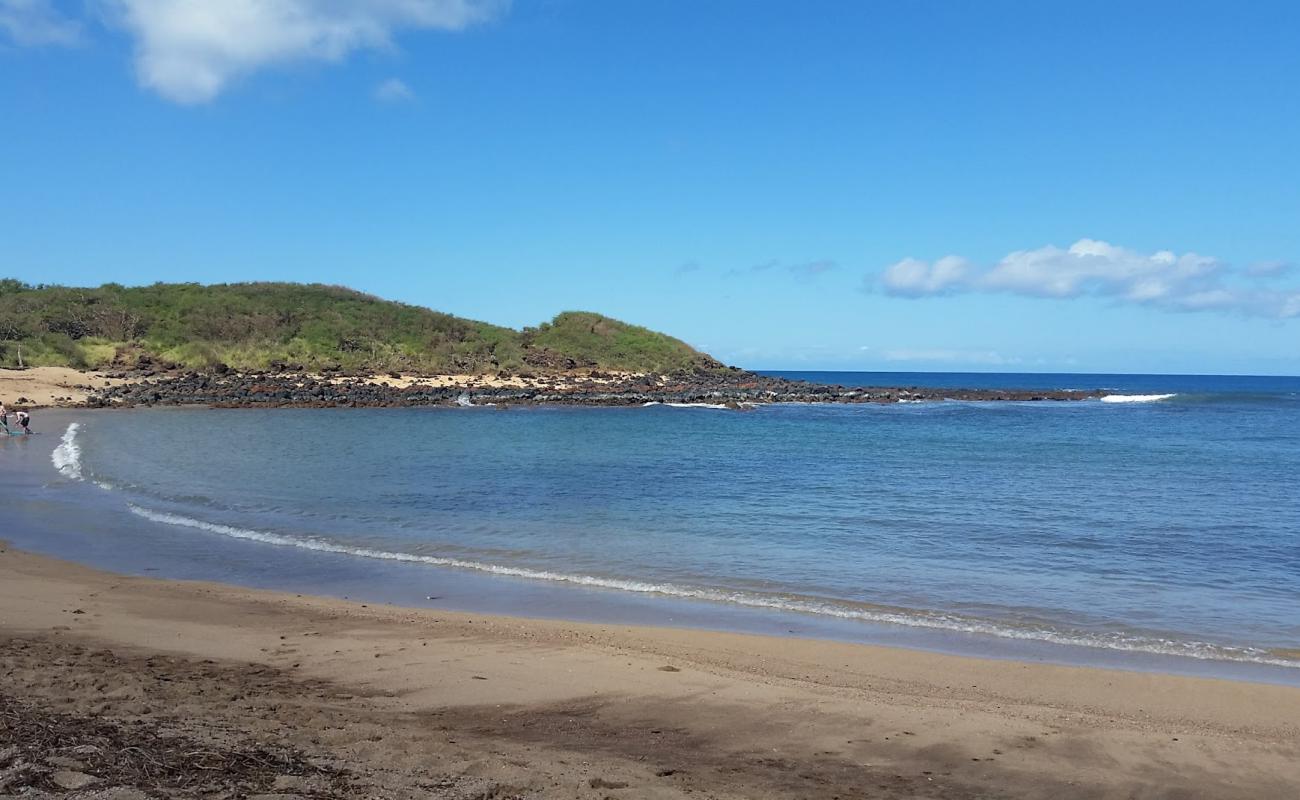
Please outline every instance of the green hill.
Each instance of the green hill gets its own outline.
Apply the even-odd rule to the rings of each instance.
[[[594,362],[603,368],[645,372],[673,372],[702,366],[717,367],[722,365],[677,339],[643,327],[631,325],[590,312],[569,311],[559,314],[550,322],[524,331],[524,342],[529,349],[552,353],[571,360]]]
[[[236,369],[263,369],[277,363],[316,369],[324,367],[427,372],[545,371],[577,367],[652,372],[721,367],[714,359],[669,336],[588,312],[566,312],[535,328],[519,331],[382,299],[341,287],[314,284],[258,283],[213,285],[171,284],[132,287],[110,284],[95,288],[26,285],[14,280],[0,280],[0,366],[67,366],[86,368],[136,364],[143,357],[199,369],[223,364]]]

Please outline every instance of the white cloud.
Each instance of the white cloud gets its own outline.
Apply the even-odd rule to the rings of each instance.
[[[107,10],[110,21],[126,29],[135,39],[136,71],[141,84],[180,104],[210,102],[234,80],[265,67],[306,61],[335,62],[360,49],[388,47],[395,32],[406,29],[460,30],[491,18],[506,7],[508,0],[97,0]]]
[[[931,264],[914,258],[907,258],[887,268],[882,277],[887,291],[892,294],[914,296],[941,294],[961,285],[969,269],[969,264],[963,258],[948,256],[938,260]]]
[[[396,78],[390,78],[378,84],[374,90],[374,96],[376,100],[386,103],[400,103],[414,100],[415,94],[406,83]]]
[[[50,0],[0,0],[0,30],[17,44],[22,46],[69,45],[77,43],[81,36],[81,25],[58,11]]]
[[[1053,246],[1010,253],[993,266],[982,270],[964,259],[949,255],[932,263],[909,258],[887,267],[878,279],[887,294],[910,297],[977,292],[1004,292],[1033,297],[1070,298],[1088,295],[1110,297],[1122,302],[1148,305],[1176,311],[1231,311],[1249,315],[1284,318],[1300,316],[1300,289],[1276,291],[1240,288],[1230,281],[1237,273],[1216,259],[1188,252],[1180,255],[1167,250],[1144,254],[1096,240],[1081,239],[1066,250]],[[1260,274],[1257,269],[1245,272],[1250,275]]]
[[[1138,302],[1157,300],[1210,276],[1222,269],[1222,265],[1213,259],[1190,253],[1179,256],[1166,250],[1144,255],[1100,241],[1081,239],[1065,251],[1050,245],[1036,250],[1013,252],[977,280],[985,288],[1046,297],[1072,297],[1087,293],[1116,294]]]

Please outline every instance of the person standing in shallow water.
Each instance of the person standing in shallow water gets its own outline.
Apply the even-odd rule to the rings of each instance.
[[[9,434],[8,421],[8,412],[2,400],[0,400],[0,429],[5,435]]]
[[[30,414],[24,410],[18,410],[16,413],[16,421],[24,434],[30,435],[32,432],[30,428]]]

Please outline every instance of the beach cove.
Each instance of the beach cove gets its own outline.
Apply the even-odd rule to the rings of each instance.
[[[1086,388],[1134,400],[1084,403],[919,403],[883,407],[784,404],[743,413],[718,408],[181,409],[41,410],[37,437],[15,437],[3,445],[9,544],[0,558],[0,627],[10,730],[65,731],[47,750],[60,754],[90,728],[104,741],[150,752],[150,731],[182,731],[195,752],[226,753],[226,792],[438,797],[1283,797],[1298,785],[1295,720],[1300,702],[1285,560],[1271,584],[1259,547],[1272,547],[1285,557],[1291,508],[1255,471],[1239,472],[1184,449],[1194,431],[1210,453],[1242,438],[1232,424],[1242,419],[1257,435],[1291,415],[1291,386],[1148,376]],[[1217,538],[1213,505],[1193,508],[1177,489],[1212,467],[1228,493],[1255,475],[1254,492],[1221,521],[1243,546],[1238,555]],[[925,489],[927,471],[967,476],[954,503],[1000,508],[989,529]],[[1257,436],[1233,457],[1280,473],[1286,436]],[[136,786],[148,761],[80,758],[87,774]],[[1023,509],[1051,506],[1055,523],[1021,515],[1006,495],[1006,480],[1029,469],[1037,481],[1023,484]],[[1105,499],[1145,475],[1149,518]],[[27,758],[29,786],[48,786],[58,765]],[[877,477],[869,492],[835,481],[868,468]],[[929,440],[949,455],[945,462],[917,452]],[[1128,520],[1123,536],[1104,536],[1105,526]],[[801,505],[803,520],[770,514]]]
[[[0,176],[0,707],[1,800],[1300,800],[1300,114],[1299,3],[711,3],[471,0],[0,0]]]

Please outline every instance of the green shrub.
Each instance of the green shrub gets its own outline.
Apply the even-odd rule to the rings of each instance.
[[[105,366],[121,349],[133,358],[141,353],[196,369],[222,363],[241,369],[265,368],[274,362],[299,363],[312,369],[335,364],[351,369],[480,372],[521,368],[526,363],[548,363],[553,355],[606,369],[661,372],[721,365],[675,338],[588,312],[565,312],[550,322],[523,332],[382,299],[341,287],[316,284],[262,283],[210,285],[161,283],[135,288],[112,283],[96,288],[27,285],[11,279],[0,280],[0,365],[15,366],[20,348],[28,365]]]

